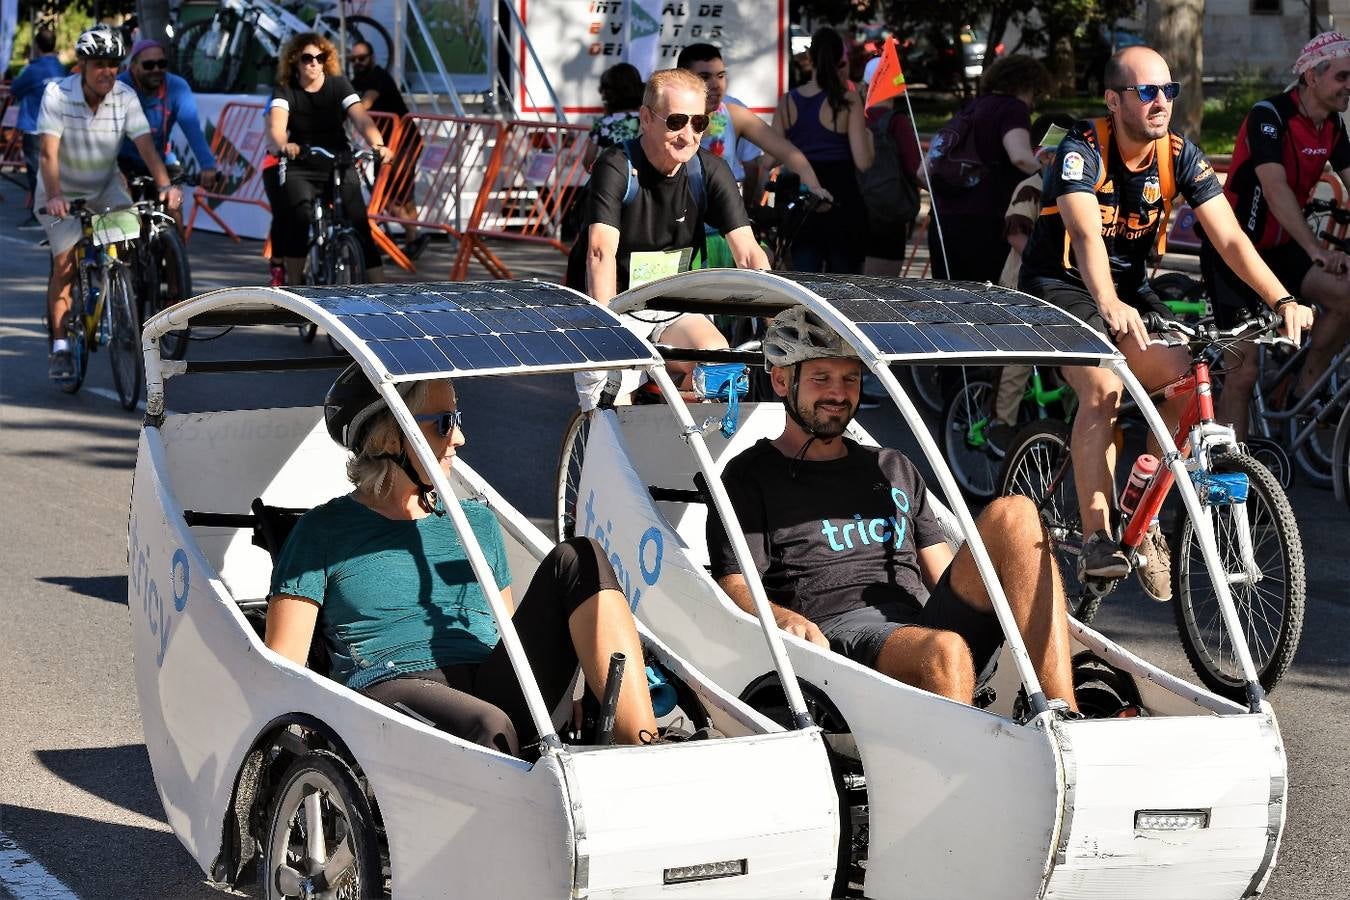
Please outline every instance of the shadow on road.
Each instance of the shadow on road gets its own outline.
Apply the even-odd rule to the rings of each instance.
[[[53,576],[38,578],[41,582],[64,587],[77,594],[123,605],[128,603],[128,579],[126,575],[114,576],[90,576],[86,577],[68,576]],[[93,752],[81,750],[81,753]]]
[[[144,744],[106,747],[34,751],[34,756],[50,771],[65,781],[120,807],[160,821],[165,818],[161,804],[153,787],[154,782],[148,755]]]

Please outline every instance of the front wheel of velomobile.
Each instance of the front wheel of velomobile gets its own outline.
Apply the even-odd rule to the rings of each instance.
[[[1298,646],[1304,616],[1306,577],[1301,540],[1292,510],[1274,475],[1245,453],[1231,452],[1213,456],[1213,473],[1240,473],[1247,477],[1248,491],[1245,513],[1249,523],[1254,559],[1262,579],[1254,582],[1229,582],[1234,604],[1261,685],[1268,691],[1275,687],[1291,663]],[[1187,515],[1177,524],[1171,542],[1175,614],[1183,648],[1198,677],[1211,691],[1238,702],[1245,702],[1245,685],[1232,643],[1221,618],[1217,592],[1203,557],[1194,524]],[[1227,573],[1243,572],[1235,505],[1205,504],[1202,511],[1209,516],[1215,533],[1219,558]]]
[[[312,751],[298,758],[282,776],[269,813],[265,847],[260,872],[262,896],[267,900],[318,897],[365,899],[385,896],[378,840],[369,803],[350,768],[337,755],[324,751]]]
[[[571,418],[564,433],[556,479],[556,526],[557,536],[560,541],[570,539],[576,535],[576,518],[579,488],[585,448],[590,426],[590,416],[578,410]]]

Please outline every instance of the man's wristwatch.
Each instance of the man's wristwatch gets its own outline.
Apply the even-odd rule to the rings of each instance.
[[[1297,299],[1290,295],[1286,295],[1286,296],[1277,300],[1270,308],[1278,313],[1284,306],[1292,303],[1297,304]]]

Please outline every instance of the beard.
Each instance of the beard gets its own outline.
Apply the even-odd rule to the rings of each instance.
[[[1146,120],[1142,122],[1120,118],[1119,125],[1126,135],[1134,141],[1145,142],[1156,140],[1167,134],[1170,126],[1170,116],[1160,125],[1156,126]]]
[[[846,409],[839,411],[832,409],[821,409],[819,404],[810,409],[799,406],[798,412],[802,420],[813,434],[820,440],[830,440],[843,434],[856,411],[852,403],[846,403]]]

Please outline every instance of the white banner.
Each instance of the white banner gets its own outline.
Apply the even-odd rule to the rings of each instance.
[[[518,0],[520,15],[542,67],[569,116],[600,115],[599,78],[606,69],[624,60],[636,65],[645,77],[653,70],[673,67],[680,52],[687,44],[705,42],[719,47],[727,66],[730,93],[758,113],[772,113],[779,97],[787,88],[787,0],[635,0],[630,11],[627,0]],[[538,70],[522,48],[525,83],[517,87],[520,107],[524,113],[550,112],[529,101],[548,97]]]
[[[235,202],[218,202],[213,205],[214,211],[241,237],[265,240],[268,236],[271,218],[268,211],[254,204]],[[216,124],[224,107],[231,102],[257,103],[265,102],[266,98],[250,94],[196,94],[199,117],[208,143],[212,140]],[[201,169],[179,128],[175,128],[170,138],[177,161],[189,172],[197,173]],[[256,131],[247,132],[242,139],[246,146],[240,148],[250,158],[264,136],[264,121],[259,114]],[[193,225],[194,229],[221,232],[219,225],[205,212],[198,214]],[[247,165],[237,171],[220,173],[235,183],[259,176],[246,170]],[[184,191],[184,222],[188,221],[193,205],[193,191]]]

